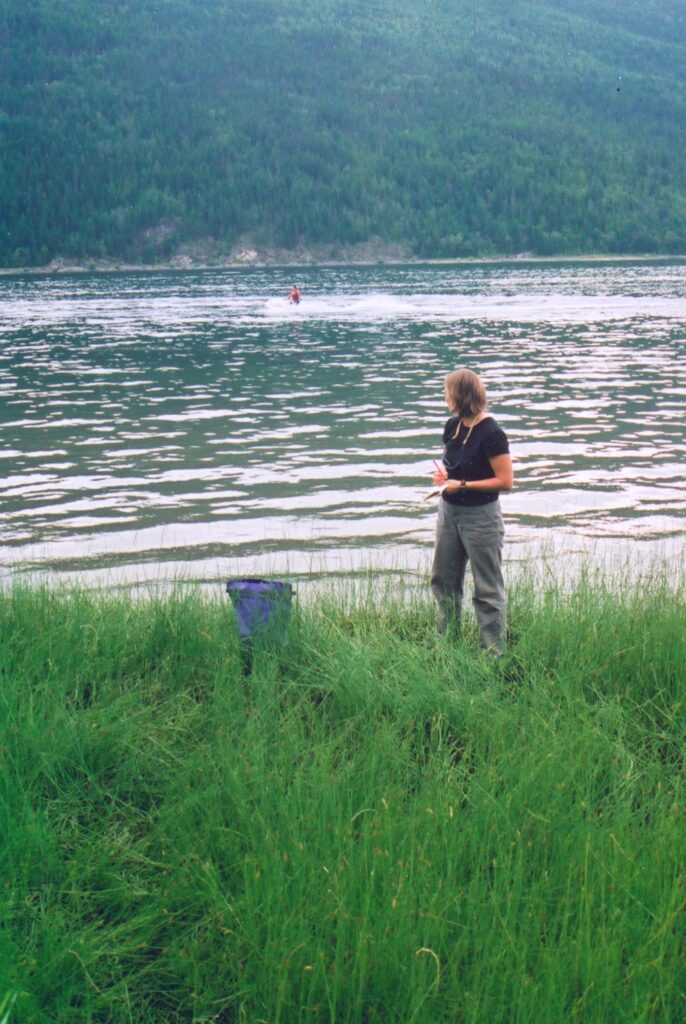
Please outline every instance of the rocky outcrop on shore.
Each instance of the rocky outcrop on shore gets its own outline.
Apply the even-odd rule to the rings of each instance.
[[[248,238],[239,240],[230,250],[213,239],[204,239],[180,244],[171,255],[158,261],[131,261],[100,258],[78,260],[66,257],[56,257],[43,267],[7,268],[4,273],[25,271],[56,273],[142,269],[197,269],[218,267],[299,266],[401,263],[416,261],[409,247],[398,243],[388,243],[379,238],[373,238],[363,243],[342,246],[334,244],[301,245],[291,249],[268,244],[260,246]]]

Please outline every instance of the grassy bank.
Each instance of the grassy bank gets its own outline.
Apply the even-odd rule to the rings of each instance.
[[[511,652],[501,664],[481,656],[469,631],[462,645],[436,638],[429,604],[334,598],[295,612],[288,645],[280,654],[258,651],[251,677],[243,677],[228,606],[180,594],[139,603],[105,595],[17,589],[0,597],[0,868],[3,914],[0,930],[0,1020],[48,1022],[358,1022],[393,1021],[399,1024],[677,1021],[684,1018],[686,874],[684,805],[686,596],[656,577],[624,589],[584,578],[571,593],[517,586],[511,597]]]

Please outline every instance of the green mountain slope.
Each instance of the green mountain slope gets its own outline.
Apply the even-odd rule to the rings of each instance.
[[[0,264],[43,264],[55,256],[162,259],[187,240],[212,239],[227,254],[238,239],[293,248],[300,244],[351,245],[373,237],[404,244],[417,255],[439,257],[529,251],[536,253],[686,251],[686,6],[679,0],[329,0],[109,0],[0,0]]]

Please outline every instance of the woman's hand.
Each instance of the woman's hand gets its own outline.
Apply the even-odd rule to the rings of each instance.
[[[443,486],[446,482],[448,478],[448,473],[444,466],[439,466],[434,460],[434,464],[436,471],[433,475],[432,479],[434,486]]]
[[[494,474],[492,478],[467,481],[463,486],[462,481],[453,479],[442,481],[443,490],[448,493],[453,493],[461,489],[496,492],[506,492],[511,490],[513,486],[513,474],[511,458],[508,453],[489,459]],[[438,474],[435,475],[434,482],[438,482]]]

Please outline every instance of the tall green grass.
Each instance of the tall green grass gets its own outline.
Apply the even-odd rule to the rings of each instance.
[[[482,656],[469,629],[461,644],[436,636],[428,601],[333,596],[294,611],[288,642],[281,650],[258,649],[246,678],[229,607],[185,592],[143,601],[90,593],[16,588],[0,596],[0,870],[3,916],[0,926],[0,1018],[21,1022],[173,1022],[479,1024],[676,1022],[685,1016],[686,824],[684,820],[686,597],[655,575],[627,587],[587,576],[569,592],[518,583],[510,595],[511,649],[501,662]]]

